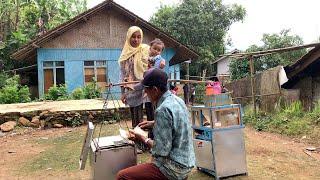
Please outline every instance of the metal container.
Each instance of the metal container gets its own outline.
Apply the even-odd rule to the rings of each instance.
[[[246,156],[244,139],[243,130],[242,126],[237,128],[233,128],[221,130],[213,131],[213,140],[212,142],[215,168],[215,173],[217,177],[225,177],[242,174],[247,174]]]
[[[92,176],[94,180],[113,180],[118,172],[123,169],[133,166],[137,164],[137,154],[135,149],[134,144],[125,139],[120,136],[110,136],[106,137],[95,138],[91,142],[91,153],[90,157],[93,176]]]
[[[212,145],[211,141],[207,141],[198,139],[194,139],[193,142],[195,152],[196,160],[196,166],[199,167],[213,171],[214,171],[215,167],[214,166],[214,162],[212,149]]]
[[[246,156],[244,140],[243,135],[243,127],[234,128],[226,129],[212,130],[212,140],[193,139],[196,159],[196,165],[198,169],[204,171],[213,175],[218,179],[222,177],[235,176],[233,175],[247,174]]]
[[[243,130],[244,127],[242,121],[241,115],[242,113],[240,104],[230,104],[229,105],[217,106],[195,106],[191,107],[191,111],[193,134],[193,138],[196,160],[196,165],[199,170],[209,173],[215,176],[216,179],[223,177],[238,175],[247,173],[245,145]]]

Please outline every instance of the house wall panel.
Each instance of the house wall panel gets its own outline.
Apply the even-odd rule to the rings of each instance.
[[[293,89],[300,89],[300,101],[301,101],[303,106],[306,110],[310,110],[312,107],[312,77],[308,76],[310,77],[305,77],[299,80],[292,88]]]
[[[131,22],[127,17],[120,13],[115,10],[107,10],[105,9],[88,18],[88,20],[84,23],[78,23],[75,28],[70,29],[46,43],[41,46],[44,48],[122,48],[124,44],[126,38],[126,34],[129,27],[135,24],[133,19]],[[144,33],[144,37],[143,42],[147,44],[156,37],[156,35],[143,27],[141,27]],[[173,46],[165,41],[166,47],[171,47]]]
[[[68,92],[70,93],[75,89],[83,86],[84,84],[84,72],[83,61],[72,60],[70,61],[65,61],[65,81],[67,85]]]
[[[230,60],[231,59],[227,58],[225,59],[224,59],[218,62],[217,65],[217,75],[226,74],[230,74],[229,72],[229,68]]]
[[[41,98],[44,93],[44,85],[43,62],[46,61],[64,61],[65,67],[65,81],[67,85],[68,91],[70,93],[76,88],[84,86],[84,68],[83,61],[90,60],[106,60],[107,77],[105,77],[113,83],[116,83],[120,81],[120,70],[118,62],[118,59],[121,53],[121,48],[105,49],[100,48],[96,49],[91,49],[87,48],[79,49],[75,48],[69,49],[56,48],[58,49],[51,48],[43,49],[38,49],[38,71],[39,95]],[[175,53],[174,49],[170,48],[166,48],[162,55],[166,61],[166,66],[165,70],[167,73],[170,71],[169,66],[169,60],[173,57]],[[120,94],[120,87],[113,87],[112,92],[116,94]],[[176,76],[180,78],[180,72],[177,72]],[[180,68],[179,65],[175,65],[176,70]]]

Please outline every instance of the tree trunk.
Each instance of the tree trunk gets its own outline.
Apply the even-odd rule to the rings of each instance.
[[[20,0],[15,0],[16,7],[15,22],[14,30],[17,31],[19,24],[19,16],[20,4]]]

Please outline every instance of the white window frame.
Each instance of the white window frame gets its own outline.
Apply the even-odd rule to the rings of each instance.
[[[106,83],[108,83],[108,71],[107,64],[107,60],[106,60],[87,60],[83,61],[84,72],[83,76],[84,80],[83,83],[84,81],[84,85],[86,85],[85,76],[85,69],[88,68],[93,68],[94,70],[94,77],[96,82],[97,80],[97,68],[102,68],[100,67],[106,68]],[[94,65],[92,66],[86,66],[85,63],[87,61],[93,61],[94,63]],[[105,65],[97,65],[97,62],[99,61],[104,61],[105,63]]]
[[[53,71],[53,78],[55,87],[57,85],[56,82],[56,69],[64,69],[65,67],[64,65],[62,66],[56,66],[56,62],[63,62],[63,64],[65,64],[65,62],[61,60],[60,61],[54,60],[56,61],[46,60],[48,61],[43,61],[43,84],[45,80],[44,77],[44,70],[47,69],[52,69]],[[51,66],[45,67],[44,64],[48,62],[53,62],[53,66]],[[44,91],[44,86],[43,89]],[[65,77],[64,78],[65,80]]]

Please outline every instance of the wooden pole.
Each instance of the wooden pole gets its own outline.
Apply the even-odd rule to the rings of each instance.
[[[190,73],[189,64],[191,63],[187,62],[186,69],[187,67],[187,72],[186,79],[189,80],[190,78]]]
[[[169,79],[168,82],[176,82],[185,83],[200,84],[209,82],[211,81],[205,81],[189,80],[182,80],[184,79],[179,80],[173,79]],[[129,81],[131,82],[127,82],[113,83],[115,84],[111,83],[107,84],[106,87],[119,86],[121,86],[131,84],[136,84],[140,82],[141,81]]]
[[[252,99],[254,111],[254,116],[256,116],[256,108],[255,95],[254,86],[255,88],[254,74],[254,70],[253,57],[251,54],[249,57],[250,67],[251,81],[251,85]]]
[[[320,46],[320,44],[318,41],[317,43],[313,43],[304,45],[300,45],[296,46],[282,48],[272,49],[262,51],[248,52],[244,53],[226,54],[218,56],[220,57],[226,57],[224,56],[231,57],[237,57],[250,56],[254,55],[253,56],[257,55],[258,56],[265,55],[273,53],[281,53],[291,51],[307,48],[313,47]]]

